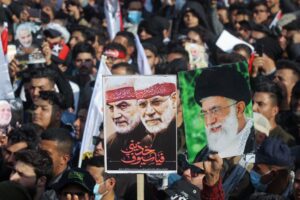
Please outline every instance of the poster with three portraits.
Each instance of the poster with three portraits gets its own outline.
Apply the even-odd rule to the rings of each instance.
[[[177,168],[177,134],[176,122],[177,106],[177,87],[175,75],[159,75],[155,76],[103,76],[104,115],[104,139],[106,152],[105,153],[105,165],[107,173],[157,173],[176,172]]]

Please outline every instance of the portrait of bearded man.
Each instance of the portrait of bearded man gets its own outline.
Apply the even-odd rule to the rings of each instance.
[[[162,152],[164,156],[165,161],[162,167],[171,170],[176,170],[176,117],[177,107],[176,90],[177,92],[176,83],[176,76],[158,76],[156,77],[146,77],[142,79],[136,79],[134,86],[135,92],[138,104],[138,108],[142,122],[145,127],[147,132],[147,136],[142,140],[142,144],[149,146],[157,152]]]
[[[120,151],[127,148],[131,141],[137,142],[141,140],[146,134],[145,129],[140,119],[140,115],[138,111],[138,107],[137,100],[135,94],[134,87],[134,79],[128,79],[115,76],[116,77],[109,77],[106,82],[105,87],[106,116],[104,124],[106,125],[105,130],[107,139],[106,144],[108,165],[112,164],[111,165],[110,169],[116,169],[116,167],[120,166],[121,159],[124,155]],[[108,128],[107,124],[109,124],[108,121],[112,121],[112,125]],[[111,128],[113,129],[113,133],[107,136],[109,131],[112,132]]]
[[[198,160],[199,156],[203,156],[203,153],[209,150],[216,151],[224,158],[240,155],[253,151],[254,147],[254,136],[252,119],[247,118],[245,114],[246,106],[250,103],[251,99],[250,90],[247,82],[240,72],[233,68],[227,67],[216,67],[214,68],[206,69],[197,77],[194,96],[195,100],[201,107],[200,115],[204,118],[207,142],[207,146],[198,154],[196,159]]]

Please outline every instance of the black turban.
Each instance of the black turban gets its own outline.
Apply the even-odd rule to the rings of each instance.
[[[216,96],[220,96],[224,97],[238,101],[244,101],[246,105],[250,102],[251,98],[250,92],[248,84],[246,80],[242,75],[242,74],[233,68],[229,67],[213,67],[211,68],[204,69],[202,73],[196,79],[196,83],[194,97],[196,102],[201,105],[200,100],[207,97]]]

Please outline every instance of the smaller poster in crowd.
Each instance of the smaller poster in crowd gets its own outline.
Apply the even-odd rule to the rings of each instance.
[[[103,78],[104,106],[104,133],[106,153],[105,157],[106,167],[106,171],[110,173],[160,173],[175,172],[177,168],[177,156],[176,151],[177,147],[176,137],[176,129],[177,97],[176,76],[171,75],[169,76],[106,76]]]
[[[179,78],[180,94],[183,111],[183,116],[184,120],[186,141],[190,163],[196,159],[197,161],[204,160],[209,151],[218,152],[221,157],[224,158],[240,155],[253,152],[254,148],[254,133],[252,117],[252,106],[250,90],[248,67],[246,62],[229,64],[184,72],[179,72]]]
[[[185,48],[189,55],[190,65],[190,69],[193,69],[204,68],[208,67],[208,55],[204,46],[194,43],[186,43],[185,46]]]
[[[11,127],[15,127],[20,125],[23,121],[23,106],[21,101],[20,100],[10,99],[12,100],[2,99],[0,101],[0,144],[3,137],[6,138],[7,134],[11,129]]]
[[[34,33],[36,25],[32,23],[28,22],[24,23],[22,23],[17,26],[15,35],[16,39],[16,48],[14,53],[16,58],[20,65],[21,64],[29,64],[44,63],[45,59],[41,49],[42,44],[42,40],[36,38]]]

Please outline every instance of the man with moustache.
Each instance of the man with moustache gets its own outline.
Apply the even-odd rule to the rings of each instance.
[[[151,146],[151,149],[155,149],[157,153],[162,151],[165,161],[161,166],[162,167],[171,170],[176,170],[176,110],[177,106],[176,95],[176,77],[168,77],[162,76],[160,77],[144,77],[143,79],[139,79],[135,81],[135,91],[136,97],[138,101],[138,106],[141,118],[141,120],[147,131],[147,135],[142,141],[143,145]]]
[[[223,158],[235,156],[244,154],[253,150],[248,140],[253,126],[253,122],[245,117],[245,110],[251,99],[249,87],[246,81],[239,72],[232,68],[226,67],[221,68],[213,68],[204,70],[196,80],[195,92],[194,96],[196,101],[201,107],[201,115],[204,117],[206,132],[208,146],[210,150],[217,151]]]
[[[106,87],[106,106],[108,117],[112,120],[115,131],[107,140],[107,152],[108,168],[115,169],[120,166],[120,162],[122,157],[121,149],[129,148],[128,147],[131,141],[137,142],[141,140],[145,135],[145,130],[143,126],[140,122],[140,116],[138,110],[137,102],[133,86],[134,80],[122,79],[118,77],[114,79],[108,79]],[[111,162],[113,161],[119,161],[117,162]]]
[[[250,177],[246,170],[247,164],[250,160],[245,155],[254,151],[254,143],[255,139],[254,134],[253,123],[251,119],[246,118],[245,113],[246,106],[250,103],[251,99],[249,87],[245,78],[236,69],[229,67],[217,67],[206,69],[197,77],[194,96],[195,100],[201,107],[201,114],[204,118],[207,140],[207,146],[198,153],[194,162],[202,162],[206,160],[209,152],[214,151],[218,152],[220,156],[224,158],[223,181],[223,186],[226,198],[243,199],[253,191],[250,181]]]

